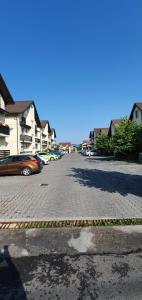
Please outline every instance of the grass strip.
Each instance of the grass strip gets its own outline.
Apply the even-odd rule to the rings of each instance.
[[[142,218],[130,218],[126,219],[108,219],[88,220],[72,220],[52,221],[39,221],[13,222],[0,222],[0,229],[21,229],[40,228],[59,228],[78,227],[97,226],[114,226],[137,225],[142,225]]]

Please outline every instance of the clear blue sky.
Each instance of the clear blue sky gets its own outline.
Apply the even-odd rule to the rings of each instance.
[[[142,0],[26,0],[22,1],[16,0],[0,0],[0,8],[1,12],[0,17],[1,28],[0,41],[0,70],[15,100],[35,100],[38,110],[41,119],[49,119],[51,126],[56,128],[58,137],[58,141],[70,141],[78,143],[83,139],[88,138],[89,131],[95,127],[108,127],[111,119],[129,115],[134,101],[142,102]]]

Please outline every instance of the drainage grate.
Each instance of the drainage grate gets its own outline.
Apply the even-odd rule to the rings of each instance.
[[[40,184],[40,186],[47,186],[49,185],[45,183],[41,183],[43,184]]]

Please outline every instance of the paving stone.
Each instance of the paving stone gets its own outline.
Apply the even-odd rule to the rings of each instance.
[[[142,217],[142,165],[132,163],[112,161],[107,159],[102,159],[98,157],[90,158],[83,157],[78,154],[70,154],[55,162],[51,162],[49,166],[45,166],[43,170],[40,174],[33,175],[29,177],[17,176],[0,176],[0,220],[51,220],[74,219],[88,219],[111,218],[121,218]]]

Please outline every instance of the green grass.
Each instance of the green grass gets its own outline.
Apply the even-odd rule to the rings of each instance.
[[[61,228],[78,227],[97,226],[108,226],[135,225],[142,225],[142,219],[140,218],[133,218],[129,219],[110,219],[90,220],[73,220],[53,221],[43,221],[15,222],[4,222],[0,223],[0,229],[9,228],[7,227],[13,228],[26,228],[24,229],[33,228]]]

